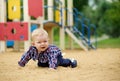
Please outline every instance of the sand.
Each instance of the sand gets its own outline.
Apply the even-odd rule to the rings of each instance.
[[[120,81],[120,50],[119,48],[111,49],[113,48],[108,48],[106,49],[102,49],[92,50],[87,52],[80,50],[66,50],[62,52],[67,53],[63,56],[66,58],[73,58],[77,59],[78,63],[78,65],[76,68],[64,67],[58,67],[57,70],[51,70],[47,68],[43,68],[37,67],[37,62],[35,62],[32,60],[31,59],[25,67],[19,67],[17,63],[21,56],[23,52],[18,52],[8,51],[4,53],[0,53],[0,81]]]

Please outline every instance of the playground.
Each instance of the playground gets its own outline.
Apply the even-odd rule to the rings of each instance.
[[[73,8],[73,0],[65,2],[64,0],[48,0],[46,4],[44,0],[37,1],[29,0],[24,1],[20,0],[15,1],[13,0],[7,0],[9,1],[0,0],[2,1],[0,6],[1,10],[7,10],[4,12],[0,12],[0,25],[1,29],[0,36],[0,52],[5,52],[5,50],[6,46],[10,46],[15,48],[14,49],[19,51],[20,48],[18,46],[19,41],[24,41],[24,51],[28,51],[27,50],[31,44],[31,33],[34,29],[39,28],[43,28],[48,32],[50,40],[49,42],[53,44],[54,44],[55,41],[53,40],[55,36],[55,34],[53,31],[56,26],[59,30],[60,31],[56,31],[60,33],[58,35],[59,39],[59,47],[62,49],[66,49],[65,44],[66,33],[68,35],[69,39],[68,44],[69,42],[69,46],[72,50],[73,46],[73,41],[77,43],[79,46],[81,48],[86,51],[89,49],[96,49],[97,47],[97,41],[96,26],[87,18],[80,12],[75,8]],[[92,43],[92,38],[95,41],[93,42]],[[65,4],[70,4],[66,6]],[[54,1],[54,5],[53,3]],[[7,34],[6,32],[7,30]]]
[[[47,0],[47,3],[44,3],[45,0],[0,0],[0,28],[1,26],[0,35],[0,81],[120,81],[120,48],[107,48],[103,49],[101,48],[97,48],[97,40],[96,27],[93,23],[80,12],[75,8],[73,8],[73,0],[66,0],[67,3],[65,3],[65,0]],[[31,46],[31,32],[37,28],[43,28],[48,32],[50,39],[49,43],[54,44],[58,43],[58,47],[61,49],[64,54],[65,59],[66,58],[73,58],[77,60],[78,64],[77,68],[63,67],[58,66],[57,70],[51,70],[48,68],[37,67],[37,60],[35,63],[32,59],[25,67],[20,67],[18,64],[18,60],[19,62],[21,56],[24,52],[28,50],[29,46]],[[54,40],[55,37],[58,37],[57,41]],[[58,28],[58,30],[54,31],[54,28]],[[76,49],[74,44],[76,44],[78,48]],[[12,47],[13,48],[8,48],[8,47]],[[67,38],[67,43],[66,41]]]
[[[19,52],[12,52],[13,49],[8,49],[6,53],[0,53],[0,81],[120,81],[120,49],[114,48],[116,49],[107,48],[106,49],[102,49],[92,50],[88,52],[81,50],[64,50],[63,52],[65,53],[64,57],[74,58],[77,59],[78,63],[78,67],[74,68],[66,67],[58,67],[57,70],[50,70],[47,68],[41,68],[37,67],[36,63],[38,63],[32,60],[24,67],[23,68],[18,66],[17,62],[20,58],[20,57],[23,53],[23,51]]]

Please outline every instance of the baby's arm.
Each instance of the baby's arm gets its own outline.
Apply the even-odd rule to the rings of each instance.
[[[18,60],[18,64],[22,67],[24,67],[27,62],[31,59],[29,53],[25,53],[21,58],[19,62]]]
[[[18,64],[22,67],[24,67],[27,62],[28,64],[28,62],[32,57],[31,58],[32,55],[31,54],[35,51],[32,46],[31,46],[29,50],[24,54],[22,56],[20,60],[19,62],[18,60]]]

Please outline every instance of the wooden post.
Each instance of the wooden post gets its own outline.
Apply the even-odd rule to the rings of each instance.
[[[48,8],[48,21],[53,21],[53,8],[51,8],[53,5],[53,0],[48,0],[48,4],[47,2],[48,6],[51,6],[49,7]],[[53,43],[53,28],[47,28],[48,33],[50,38],[50,41],[48,42]]]
[[[29,48],[31,44],[31,40],[30,29],[30,22],[29,24],[30,18],[28,14],[28,0],[23,0],[23,7],[24,15],[23,13],[24,21],[24,22],[28,22],[28,41],[25,41],[24,44],[24,51],[27,51]]]
[[[6,4],[5,0],[0,0],[0,22],[6,22]],[[5,50],[6,46],[5,41],[0,41],[0,52],[5,52]]]
[[[59,5],[62,11],[61,16],[61,22],[62,28],[60,28],[60,47],[63,51],[65,48],[65,30],[64,29],[65,23],[64,16],[65,18],[64,13],[65,1],[66,0],[59,0],[62,2],[62,6],[60,3]]]
[[[73,0],[67,0],[67,7],[69,12],[67,14],[68,18],[67,16],[68,20],[67,18],[67,24],[68,26],[73,27],[73,13],[72,15],[73,11]],[[75,48],[73,46],[73,41],[71,37],[69,37],[70,41],[69,42],[70,49],[71,49]],[[72,28],[69,29],[71,30]]]
[[[48,6],[51,6],[49,7],[48,8],[48,21],[53,21],[53,7],[52,9],[53,4],[53,0],[48,0],[48,4],[47,2]]]

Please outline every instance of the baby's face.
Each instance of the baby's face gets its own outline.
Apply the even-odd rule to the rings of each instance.
[[[48,48],[49,42],[48,37],[44,35],[42,36],[36,36],[34,40],[33,44],[38,50],[38,52],[44,51]]]

